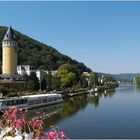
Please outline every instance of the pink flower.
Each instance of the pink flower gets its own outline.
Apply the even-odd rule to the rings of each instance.
[[[49,139],[54,140],[59,140],[58,135],[58,133],[56,132],[51,132],[51,131],[47,133],[47,140],[51,140]]]
[[[16,119],[14,124],[15,128],[22,130],[21,129],[23,128],[24,124],[23,120],[21,119]]]
[[[15,121],[17,117],[17,114],[21,111],[17,108],[15,107],[9,107],[7,111],[5,111],[4,116],[6,119],[7,120],[12,123],[15,122]]]
[[[38,119],[31,119],[33,120],[29,121],[29,125],[34,129],[36,130],[40,128],[42,128],[43,124],[43,121]]]
[[[26,114],[28,110],[26,107],[25,112],[25,114],[19,109],[15,107],[10,107],[4,112],[2,119],[0,121],[0,128],[1,130],[7,127],[11,128],[12,130],[13,135],[15,135],[17,130],[21,130],[20,133],[27,133],[26,130],[28,129],[24,128],[27,127],[31,134],[32,132],[32,137],[30,138],[33,138],[37,140],[39,140],[43,133],[43,118],[40,118],[42,117],[36,119],[36,118],[29,121],[26,115]],[[53,131],[48,132],[46,136],[43,135],[44,139],[49,140],[62,140],[67,139],[67,138],[64,132],[59,132],[57,127],[52,125]],[[42,113],[38,113],[38,116],[42,115],[40,114]],[[29,128],[32,127],[32,129]]]
[[[53,130],[55,131],[51,131],[47,132],[47,140],[66,140],[67,138],[64,132],[60,132],[55,129]]]
[[[59,132],[60,136],[60,139],[67,139],[67,138],[64,132],[62,131],[63,132]]]

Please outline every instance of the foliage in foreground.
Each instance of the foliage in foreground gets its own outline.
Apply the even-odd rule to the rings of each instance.
[[[51,139],[55,140],[64,139],[62,140],[67,139],[65,133],[63,132],[59,132],[57,128],[53,127],[53,131],[47,132],[48,133],[43,132],[43,116],[37,117],[39,118],[34,118],[30,120],[28,119],[26,115],[28,110],[26,108],[24,112],[21,110],[15,107],[9,107],[9,109],[4,112],[2,111],[0,112],[4,114],[1,116],[0,123],[0,139],[7,140],[25,140],[34,139],[51,140]]]

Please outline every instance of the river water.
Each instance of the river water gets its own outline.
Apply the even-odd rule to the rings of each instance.
[[[114,90],[109,90],[102,93],[98,94],[98,96],[91,95],[87,95],[79,96],[71,98],[63,103],[63,104],[54,107],[54,109],[50,109],[54,114],[47,118],[45,122],[45,128],[47,131],[50,125],[54,125],[58,126],[60,131],[65,131],[68,137],[74,139],[90,139],[88,138],[95,139],[102,138],[107,139],[111,138],[112,139],[121,139],[125,138],[126,139],[130,138],[132,139],[136,138],[140,138],[140,89],[135,86],[136,85],[128,84],[120,84],[119,87]],[[46,112],[48,111],[46,108]]]

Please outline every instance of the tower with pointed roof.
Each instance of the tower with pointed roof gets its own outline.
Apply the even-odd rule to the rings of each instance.
[[[24,89],[24,86],[26,82],[25,81],[21,75],[17,74],[17,55],[18,43],[13,30],[11,27],[9,27],[6,33],[2,42],[2,74],[0,76],[0,86],[2,86],[6,88],[12,88],[20,91]]]
[[[10,27],[9,27],[6,33],[2,42],[2,53],[3,51],[2,58],[3,58],[2,61],[2,73],[5,74],[17,74],[17,51],[18,45],[13,29]]]

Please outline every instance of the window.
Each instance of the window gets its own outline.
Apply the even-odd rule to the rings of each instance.
[[[9,106],[13,105],[13,101],[8,101],[7,104],[7,106]]]
[[[58,98],[54,98],[54,101],[58,100],[56,99]]]
[[[41,100],[37,100],[36,99],[35,104],[41,104]]]
[[[23,104],[23,101],[21,100],[17,100],[17,104]]]
[[[47,99],[42,99],[42,103],[47,103]]]
[[[34,101],[30,100],[29,102],[28,100],[28,105],[34,105]]]
[[[3,106],[7,106],[7,102],[3,102],[2,105]]]
[[[51,98],[49,98],[48,102],[52,102],[54,100]]]
[[[24,101],[23,99],[23,104],[26,104],[27,103],[27,99],[25,99]]]
[[[25,69],[22,65],[21,70],[24,70],[25,72]]]

